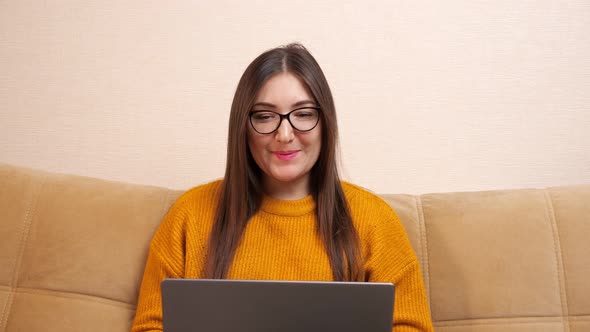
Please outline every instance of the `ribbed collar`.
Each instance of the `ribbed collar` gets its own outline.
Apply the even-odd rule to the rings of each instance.
[[[262,201],[261,210],[267,213],[275,215],[293,217],[305,215],[310,213],[314,211],[316,204],[311,194],[306,197],[301,199],[295,200],[283,200],[277,199],[267,195],[264,195]]]

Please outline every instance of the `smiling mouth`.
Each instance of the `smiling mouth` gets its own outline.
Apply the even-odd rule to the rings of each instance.
[[[276,151],[272,153],[280,160],[290,160],[294,158],[298,155],[299,151],[300,150],[294,150],[290,151]]]

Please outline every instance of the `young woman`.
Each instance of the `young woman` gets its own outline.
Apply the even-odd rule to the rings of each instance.
[[[351,184],[339,180],[336,161],[337,129],[335,108],[329,86],[318,63],[304,47],[297,43],[264,52],[248,66],[239,83],[233,101],[230,114],[226,170],[224,179],[196,187],[182,195],[173,206],[153,237],[140,291],[133,331],[162,331],[162,317],[160,283],[165,278],[213,278],[271,280],[390,282],[396,285],[394,321],[395,331],[433,331],[429,309],[418,262],[400,222],[394,211],[379,197]]]

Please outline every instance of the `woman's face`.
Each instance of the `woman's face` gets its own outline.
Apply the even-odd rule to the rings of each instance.
[[[254,130],[251,122],[249,122],[248,137],[248,145],[251,153],[256,163],[264,173],[264,188],[276,191],[295,190],[299,191],[304,190],[305,194],[309,194],[309,187],[310,171],[318,159],[321,146],[321,121],[310,131],[302,132],[294,129],[287,119],[283,119],[277,130],[269,134],[261,134]],[[288,72],[284,72],[271,77],[263,86],[257,94],[254,105],[251,112],[260,111],[271,111],[281,114],[286,114],[294,110],[307,106],[316,107],[314,99],[303,82],[296,76]],[[311,115],[307,114],[300,115],[303,117]],[[293,121],[296,114],[292,114]]]

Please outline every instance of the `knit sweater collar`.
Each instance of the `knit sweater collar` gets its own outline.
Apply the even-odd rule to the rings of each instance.
[[[261,210],[267,213],[280,216],[284,216],[293,217],[302,216],[310,213],[314,211],[316,204],[311,194],[301,199],[295,200],[283,200],[277,199],[264,194],[261,205]]]

